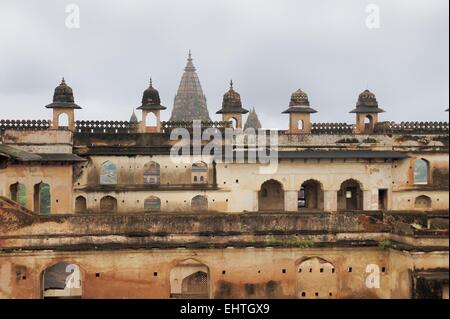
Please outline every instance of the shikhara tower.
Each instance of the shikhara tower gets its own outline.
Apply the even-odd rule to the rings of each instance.
[[[184,70],[177,93],[174,100],[174,104],[170,121],[186,121],[190,122],[194,120],[211,121],[207,107],[206,97],[203,93],[199,79],[192,61],[191,51],[189,52],[187,64]]]

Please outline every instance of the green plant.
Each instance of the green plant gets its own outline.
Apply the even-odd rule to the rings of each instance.
[[[384,240],[380,241],[378,245],[379,245],[380,248],[384,249],[388,248],[392,246],[392,242],[389,240]]]

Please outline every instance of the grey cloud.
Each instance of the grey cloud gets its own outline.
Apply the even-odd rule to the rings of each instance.
[[[232,77],[246,107],[255,107],[264,126],[287,128],[288,117],[279,113],[286,108],[293,90],[301,88],[309,94],[311,103],[320,112],[312,116],[314,121],[353,122],[353,115],[347,113],[354,107],[358,94],[368,86],[376,94],[380,104],[387,112],[382,115],[381,120],[444,120],[447,116],[449,75],[448,52],[448,0],[341,0],[300,0],[228,0],[102,1],[75,0],[71,1],[17,1],[1,0],[0,5],[0,118],[50,118],[49,111],[43,107],[51,100],[54,88],[64,75],[74,90],[76,101],[85,108],[76,114],[79,119],[128,119],[133,107],[137,107],[151,75],[167,110],[161,117],[169,119],[174,97],[183,70],[188,49],[192,49],[194,59],[212,116],[217,109]],[[70,3],[79,4],[81,12],[81,28],[76,30],[65,29],[65,6]],[[367,3],[379,4],[381,11],[381,30],[368,30],[365,25]]]

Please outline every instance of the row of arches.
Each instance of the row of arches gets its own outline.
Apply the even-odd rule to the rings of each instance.
[[[117,165],[110,161],[107,161],[101,164],[100,175],[100,185],[116,185],[118,181]],[[143,182],[146,185],[160,185],[160,177],[161,171],[160,164],[154,161],[150,161],[144,165]],[[206,184],[208,181],[208,165],[201,161],[194,163],[191,167],[191,182],[194,184]]]
[[[258,194],[258,207],[260,211],[281,211],[285,210],[285,195],[283,185],[277,180],[272,179],[263,183]],[[342,183],[337,194],[337,207],[338,211],[351,211],[364,209],[364,193],[360,182],[350,178]],[[316,180],[311,179],[304,182],[299,189],[297,199],[297,206],[298,210],[324,210],[324,193],[322,184]],[[418,209],[426,209],[431,208],[432,204],[431,197],[424,195],[420,195],[414,199],[414,207]],[[387,209],[387,189],[380,189],[378,193],[379,199],[378,207],[381,211]]]
[[[100,203],[100,212],[117,212],[118,208],[118,202],[116,198],[108,195],[101,198]],[[161,209],[161,201],[159,197],[155,196],[150,196],[145,199],[143,205],[144,211],[149,212],[159,212]],[[191,209],[194,211],[208,211],[208,200],[206,196],[201,195],[197,195],[191,199]],[[75,212],[79,213],[88,212],[88,205],[86,197],[80,195],[76,197],[75,202]]]
[[[170,298],[206,299],[210,297],[210,281],[209,268],[205,265],[193,259],[189,259],[181,262],[171,269],[169,278],[170,282]],[[45,299],[79,299],[83,297],[84,275],[79,265],[66,262],[60,262],[45,269],[42,273],[42,287],[41,296]]]
[[[317,256],[303,257],[295,263],[296,293],[298,298],[336,298],[338,287],[337,269],[332,262]],[[171,269],[169,274],[170,298],[206,299],[211,297],[211,279],[209,266],[197,260],[189,258],[176,263]],[[42,288],[41,294],[43,298],[66,298],[77,299],[83,297],[84,276],[84,272],[79,265],[62,261],[55,264],[45,269],[42,273]],[[286,274],[286,269],[282,269],[282,273]],[[227,272],[222,269],[222,276]],[[351,266],[347,271],[351,272]],[[154,276],[159,275],[155,271]],[[97,272],[96,277],[101,275]],[[250,294],[254,293],[246,291]]]
[[[282,211],[285,209],[284,204],[284,195],[285,197],[283,186],[279,181],[272,179],[262,183],[258,196],[259,210],[263,211],[268,210],[273,210]],[[324,194],[322,184],[316,180],[311,179],[304,182],[298,191],[297,202],[297,209],[324,210]],[[338,210],[363,210],[363,193],[361,185],[357,180],[350,179],[343,182],[339,191],[338,192]]]

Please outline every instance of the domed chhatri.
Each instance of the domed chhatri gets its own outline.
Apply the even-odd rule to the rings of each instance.
[[[291,98],[288,109],[282,112],[282,113],[286,114],[287,113],[316,113],[317,111],[310,107],[308,96],[305,92],[300,89],[296,90],[293,94],[292,92]]]
[[[154,87],[153,89],[152,80],[151,78],[150,80],[149,87],[143,92],[142,103],[142,105],[137,109],[142,110],[164,110],[167,108],[163,106],[161,104],[159,93]]]
[[[310,107],[310,103],[308,97],[306,93],[300,89],[292,93],[288,109],[282,112],[284,114],[289,114],[289,127],[288,134],[310,134],[312,126],[310,117],[312,113],[317,113],[317,111]]]
[[[356,123],[354,127],[354,133],[362,134],[363,133],[372,133],[374,130],[378,122],[378,114],[385,112],[383,109],[379,108],[377,99],[373,93],[366,89],[358,96],[358,100],[355,108],[349,113],[356,113]]]
[[[136,109],[143,111],[140,124],[140,133],[155,132],[161,132],[160,111],[167,108],[161,105],[159,93],[154,87],[153,89],[152,79],[150,78],[149,86],[143,93],[142,101],[142,105]],[[155,121],[151,120],[155,118]]]
[[[235,113],[245,114],[249,111],[245,109],[242,106],[242,104],[240,94],[233,89],[233,81],[230,81],[230,87],[228,91],[223,95],[222,109],[216,112],[216,114]]]
[[[361,93],[358,98],[357,105],[356,103],[356,108],[349,112],[352,113],[380,113],[385,112],[384,110],[378,107],[378,103],[375,94],[366,89],[366,90]]]
[[[72,88],[67,85],[64,78],[62,78],[60,85],[55,88],[53,98],[53,103],[46,105],[46,108],[50,108],[55,109],[55,108],[76,109],[80,109],[82,108],[78,105],[74,103],[74,97]]]
[[[233,88],[233,82],[231,79],[230,83],[230,87],[228,91],[224,94],[223,98],[222,107],[216,114],[222,114],[222,119],[224,122],[235,121],[235,128],[242,128],[242,114],[247,114],[249,110],[243,109],[240,94],[236,92]]]

